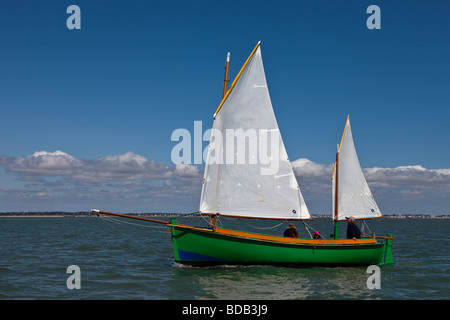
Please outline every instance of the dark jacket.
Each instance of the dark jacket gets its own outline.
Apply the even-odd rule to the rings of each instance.
[[[295,228],[287,228],[284,232],[284,237],[290,237],[299,238],[299,234],[297,229]]]
[[[354,223],[348,223],[347,230],[347,237],[348,239],[359,238],[357,239],[361,238],[361,232],[357,225]]]

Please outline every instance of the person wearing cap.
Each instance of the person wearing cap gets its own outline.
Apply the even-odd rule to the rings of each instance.
[[[354,217],[350,216],[351,217],[346,217],[348,223],[347,228],[347,239],[351,239],[355,240],[361,238],[361,232],[357,225],[354,223],[355,219]]]
[[[284,232],[284,237],[290,237],[299,238],[299,234],[297,229],[296,228],[294,224],[289,224],[289,225]]]
[[[315,239],[319,239],[321,236],[319,231],[314,231],[313,238]]]

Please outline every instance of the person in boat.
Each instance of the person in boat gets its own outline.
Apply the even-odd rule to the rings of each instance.
[[[320,232],[318,231],[314,231],[313,238],[316,239],[320,239],[321,237]]]
[[[294,224],[289,224],[289,225],[284,232],[284,237],[288,237],[299,238],[299,234],[297,229],[296,228]]]
[[[361,238],[361,232],[357,225],[353,222],[355,221],[354,217],[350,216],[351,217],[346,217],[348,223],[347,228],[347,239],[353,239],[355,240]]]

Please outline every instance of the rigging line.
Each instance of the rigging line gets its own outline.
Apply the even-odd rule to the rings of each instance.
[[[364,236],[368,236],[373,234],[365,220],[363,220],[362,229],[363,229],[362,232]],[[365,233],[365,229],[366,227],[369,233]]]
[[[120,220],[112,217],[108,217],[104,216],[103,219],[111,222],[117,224],[122,225],[126,224],[146,228],[158,229],[160,230],[156,232],[163,233],[171,233],[169,230],[168,232],[166,227],[165,227],[145,225],[137,223],[134,223],[123,221]]]
[[[200,216],[204,223],[209,226],[210,224],[210,222],[209,217],[206,216],[202,214]],[[218,220],[218,217],[217,218]]]
[[[261,230],[265,230],[274,229],[285,223],[285,221],[283,221],[280,223],[274,226],[270,227],[257,227],[250,224],[245,221],[244,223],[249,226],[256,229]]]
[[[100,219],[101,220],[108,225],[113,229],[120,233],[136,244],[137,244],[146,249],[151,251],[157,255],[163,258],[171,260],[171,259],[166,256],[161,254],[157,252],[151,248],[147,246],[146,246],[132,238],[126,234],[122,232],[118,229],[114,227],[111,223],[107,221],[108,219],[103,218],[100,216],[98,216]]]
[[[236,217],[230,216],[232,217],[228,216],[220,216],[226,220],[234,221],[235,220],[242,220],[242,218],[240,217]]]
[[[312,239],[312,236],[308,228],[308,225],[303,221],[302,220],[304,227],[305,225],[305,228],[307,231],[311,239]]]
[[[102,218],[106,220],[108,220],[114,223],[119,224],[127,224],[141,227],[146,228],[155,228],[166,229],[163,227],[159,227],[148,225],[144,225],[142,224],[129,222],[112,217],[108,217],[104,216]]]
[[[313,237],[312,238],[311,234],[308,229],[309,228],[314,231],[318,231],[312,227],[306,223],[307,222],[302,221],[304,225],[311,237],[312,239]],[[320,237],[326,239],[321,235],[320,233]]]

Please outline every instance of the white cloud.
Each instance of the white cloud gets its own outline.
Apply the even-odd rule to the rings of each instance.
[[[424,188],[445,187],[450,189],[450,169],[428,169],[420,165],[413,165],[409,166],[400,166],[393,168],[377,168],[379,167],[363,169],[367,180],[378,183],[383,183],[387,186],[393,187]]]
[[[6,169],[10,171],[19,172],[25,175],[37,175],[48,176],[61,175],[81,165],[81,162],[70,155],[59,150],[54,152],[38,151],[26,158],[12,158],[0,157],[0,164],[6,165]]]
[[[203,171],[199,166],[183,164],[174,165],[170,167],[131,152],[99,158],[92,160],[78,159],[67,153],[58,150],[53,152],[39,151],[25,158],[0,157],[0,163],[7,172],[17,173],[21,179],[22,187],[0,185],[0,204],[9,202],[13,205],[28,201],[51,201],[56,205],[64,205],[72,201],[79,209],[97,207],[96,203],[105,203],[111,211],[116,207],[137,211],[166,211],[177,210],[183,212],[191,212],[197,210],[200,196]],[[393,168],[372,167],[363,170],[369,185],[380,207],[384,213],[394,212],[430,209],[442,214],[442,207],[448,211],[450,195],[450,169],[428,169],[420,165],[406,165]],[[293,169],[311,213],[328,213],[331,209],[331,176],[334,164],[320,164],[304,158],[292,161]]]
[[[60,150],[53,152],[39,151],[27,157],[0,157],[0,165],[4,166],[6,172],[13,172],[19,175],[24,185],[20,188],[3,187],[0,183],[0,211],[4,210],[1,205],[9,202],[11,207],[24,205],[32,201],[48,199],[54,206],[77,204],[79,210],[87,209],[103,204],[111,210],[116,209],[142,211],[160,211],[175,210],[191,212],[196,210],[200,194],[203,172],[198,166],[183,164],[169,167],[152,159],[147,159],[130,151],[124,154],[108,156],[92,160],[78,159]]]
[[[363,169],[364,174],[368,183],[372,187],[379,187],[396,189],[397,188],[412,190],[413,189],[433,189],[450,192],[450,169],[428,169],[420,165],[409,165],[407,166],[400,166],[393,168],[386,168],[376,167]],[[316,163],[307,159],[302,158],[292,161],[293,170],[299,181],[299,184],[318,183],[324,183],[331,186],[331,176],[334,164],[325,165]]]
[[[199,168],[195,166],[187,164],[177,164],[175,168],[175,173],[178,177],[183,178],[198,178],[203,175]]]
[[[120,181],[144,179],[145,180],[166,179],[170,178],[173,173],[168,167],[153,160],[149,160],[130,151],[124,154],[111,156],[89,160],[77,159],[66,153],[58,150],[54,152],[39,151],[25,158],[20,157],[16,158],[0,157],[0,164],[3,164],[8,172],[16,172],[23,176],[23,180],[33,180],[32,178],[36,176],[44,177],[59,176],[73,183],[81,182],[100,183],[111,181]]]
[[[386,168],[376,167],[362,169],[367,181],[382,211],[395,213],[399,211],[406,212],[427,213],[431,211],[437,213],[447,213],[450,206],[450,169],[428,169],[421,165],[407,165],[393,168]],[[330,211],[331,206],[331,176],[334,164],[325,165],[316,163],[306,159],[299,159],[292,162],[293,168],[306,201],[312,212]]]
[[[315,178],[321,180],[331,179],[331,177],[333,166],[332,164],[330,165],[319,164],[305,158],[301,158],[291,162],[294,172],[300,179],[313,179]]]
[[[104,160],[112,163],[125,164],[130,164],[134,163],[139,166],[140,166],[144,165],[147,161],[148,160],[144,157],[133,153],[133,152],[129,151],[129,152],[120,155],[108,156]]]

